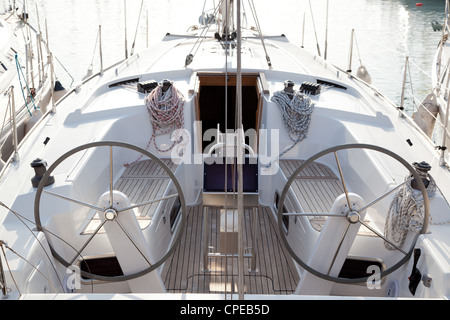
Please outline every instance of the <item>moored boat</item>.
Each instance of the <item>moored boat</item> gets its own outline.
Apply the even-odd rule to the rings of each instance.
[[[20,160],[8,163],[0,174],[0,245],[4,252],[1,262],[3,297],[11,299],[135,298],[184,299],[203,297],[252,299],[329,297],[388,298],[448,298],[450,266],[448,250],[450,221],[450,183],[446,150],[438,150],[411,118],[369,84],[291,42],[284,36],[265,36],[255,18],[256,27],[248,30],[240,27],[240,1],[223,1],[186,34],[167,34],[161,42],[92,77],[58,103],[53,112],[47,112],[18,148]],[[256,15],[256,9],[250,1],[251,12]]]
[[[55,88],[57,83],[52,67],[52,56],[39,24],[38,31],[27,22],[29,17],[24,7],[21,12],[18,7],[10,7],[0,14],[0,93],[0,101],[1,105],[0,114],[1,121],[0,128],[0,161],[2,167],[12,154],[17,158],[17,147],[20,142],[44,113],[53,106],[55,101],[62,95],[64,88]]]

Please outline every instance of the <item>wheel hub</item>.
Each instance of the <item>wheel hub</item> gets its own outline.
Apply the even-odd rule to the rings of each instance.
[[[360,214],[358,212],[354,211],[351,211],[347,214],[346,218],[349,223],[354,224],[358,222],[359,222],[360,218]]]
[[[115,220],[117,218],[117,214],[118,215],[116,210],[112,208],[110,208],[104,211],[104,216],[106,220],[111,221]]]

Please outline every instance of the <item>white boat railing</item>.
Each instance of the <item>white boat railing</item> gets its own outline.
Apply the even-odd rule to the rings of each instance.
[[[26,117],[27,112],[31,118],[33,109],[41,109],[40,103],[46,99],[46,81],[50,78],[50,87],[51,93],[49,98],[53,109],[54,109],[53,89],[54,77],[53,59],[51,53],[47,55],[47,59],[45,59],[42,48],[42,44],[47,45],[41,33],[36,33],[36,43],[32,43],[31,38],[25,43],[25,60],[23,66],[19,61],[18,54],[16,53],[13,64],[15,65],[16,69],[19,87],[14,88],[14,84],[10,85],[5,92],[6,100],[6,104],[0,130],[0,156],[2,156],[3,149],[7,143],[11,143],[12,147],[12,154],[6,163],[19,161],[19,157],[18,150],[20,141],[20,137],[18,133],[18,128]],[[0,169],[6,165],[3,159],[0,163]],[[22,95],[23,103],[20,102],[22,99],[17,100]],[[32,61],[37,59],[37,63]]]
[[[398,86],[401,93],[398,105],[394,102],[390,101],[393,106],[399,110],[399,116],[406,118],[419,129],[435,148],[439,154],[441,165],[446,165],[446,160],[447,152],[446,143],[449,144],[450,132],[448,126],[448,121],[442,120],[448,118],[449,109],[447,105],[441,106],[440,117],[439,112],[435,115],[424,105],[425,99],[420,99],[414,92],[413,85],[413,81],[411,77],[411,68],[413,67],[429,79],[430,87],[430,93],[439,94],[440,89],[447,98],[449,91],[450,58],[445,68],[440,74],[442,75],[437,88],[432,88],[432,75],[425,71],[408,56],[405,56],[402,81],[395,79],[390,75],[369,64],[370,69],[380,72],[384,77]],[[413,115],[423,112],[429,118],[434,127],[430,130],[438,133],[430,136],[425,132],[424,128],[417,124]],[[355,44],[359,56],[359,49],[354,28],[351,33],[350,46],[348,58],[349,63],[346,72],[351,75],[352,69],[352,62]],[[356,74],[356,78],[361,80],[379,95],[385,96],[376,89],[371,82]],[[376,42],[362,34],[364,38],[381,47],[396,54],[402,54],[377,42]],[[448,36],[449,26],[446,19],[443,30],[446,30],[445,36]],[[405,103],[410,101],[411,106],[405,106]],[[360,68],[362,66],[361,57],[359,57]],[[442,132],[442,139],[441,141],[440,132]]]
[[[9,111],[10,115],[10,123],[12,124],[10,127],[12,138],[13,149],[13,154],[10,161],[19,161],[18,152],[18,139],[17,132],[16,117],[16,113],[14,93],[14,86],[10,86],[4,95],[8,95],[8,100],[6,114]],[[7,140],[5,138],[0,146],[1,151]],[[0,164],[3,169],[5,163],[0,157],[1,162]],[[3,131],[5,127],[5,122],[0,131],[3,136]],[[5,119],[6,115],[5,113]]]
[[[19,161],[18,148],[18,136],[17,131],[16,114],[14,96],[14,88],[15,87],[11,86],[10,93],[11,93],[10,98],[11,96],[11,109],[12,127],[13,147],[14,149],[12,159],[14,162]]]

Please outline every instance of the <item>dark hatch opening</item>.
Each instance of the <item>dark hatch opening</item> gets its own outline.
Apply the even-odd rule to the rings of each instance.
[[[116,276],[122,276],[123,272],[117,259],[115,256],[110,256],[106,257],[100,257],[83,259],[80,263],[80,270],[96,275],[113,277]],[[82,276],[82,279],[85,280],[89,279]]]
[[[236,99],[236,77],[232,75],[228,75],[228,83],[225,90],[225,75],[217,75],[213,76],[200,76],[199,99],[199,116],[202,123],[202,138],[208,129],[215,129],[219,126],[221,133],[225,133],[225,114],[227,117],[227,129],[231,130],[235,133]],[[258,125],[258,114],[259,96],[257,86],[257,76],[243,76],[242,89],[243,126],[245,131],[249,129],[253,129],[257,131]],[[215,137],[208,141],[202,141],[202,151],[212,142]],[[251,144],[249,137],[245,137],[245,143]],[[227,106],[225,110],[225,101],[227,101]]]

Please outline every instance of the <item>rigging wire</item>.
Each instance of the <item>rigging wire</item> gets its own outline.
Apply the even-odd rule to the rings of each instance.
[[[409,62],[409,58],[408,60],[408,71],[409,79],[411,94],[414,98],[413,80],[412,82],[411,68]],[[416,109],[415,99],[412,99],[412,110],[415,111]]]
[[[37,227],[37,224],[33,221],[18,213],[10,208],[4,203],[0,200],[0,205],[6,209],[10,212],[27,228],[43,250],[44,253],[49,261],[52,268],[55,273],[56,277],[58,280],[63,292],[65,292],[65,289],[59,276],[55,266],[47,252],[44,246],[33,231],[24,221],[24,220],[28,222]],[[72,249],[80,256],[81,260],[85,261],[85,259],[79,250],[78,250],[68,242],[61,237],[54,233],[48,229],[42,226],[40,226],[41,229],[61,241]],[[86,265],[89,273],[91,273],[88,263]],[[91,287],[93,293],[93,284],[91,280]]]
[[[381,42],[377,41],[374,40],[369,37],[367,37],[364,33],[360,33],[360,34],[362,37],[376,45],[393,53],[401,55],[404,59],[408,55],[392,48],[382,44]],[[413,63],[418,70],[420,71],[430,79],[432,78],[432,76],[411,59],[408,60]]]
[[[207,33],[212,25],[210,21],[207,26],[208,27],[203,28],[200,34],[197,38],[189,53],[186,57],[185,63],[185,67],[186,67],[192,62],[195,55],[197,54],[198,50],[203,42],[205,38],[206,33]],[[219,10],[219,8],[225,0],[221,0],[219,4],[215,9],[213,15],[216,16]]]
[[[225,39],[225,88],[225,106],[224,104],[225,120],[224,136],[226,140],[228,128],[228,66],[228,45],[226,37]],[[224,212],[225,216],[225,232],[228,233],[228,167],[227,163],[228,161],[227,148],[225,147],[224,155],[225,159],[225,180],[224,184],[225,196],[225,208]],[[225,299],[227,299],[228,268],[228,264],[229,258],[225,258],[225,286],[224,290],[225,294]],[[228,17],[229,3],[230,2],[226,1],[225,6],[225,17]],[[229,250],[228,248],[229,242],[225,242],[225,249],[227,253]],[[234,192],[234,174],[232,174],[232,180],[233,190]],[[233,219],[232,224],[234,230],[234,210],[233,213]],[[232,270],[231,274],[234,275],[233,268],[234,264],[232,262]],[[223,0],[222,2],[218,4],[218,9],[222,4]],[[234,204],[234,197],[235,197],[233,192],[233,202]],[[234,288],[231,286],[231,290]],[[233,281],[230,282],[233,283]]]
[[[137,22],[135,34],[132,46],[130,55],[132,56],[134,53],[134,52],[136,41],[139,25],[140,20],[143,7],[143,5],[144,1],[142,0],[141,3],[140,9]]]
[[[94,46],[94,48],[92,56],[91,62],[88,68],[88,70],[92,70],[93,69],[93,65],[95,54],[97,47],[99,39],[100,29],[98,29],[97,32],[96,40]]]
[[[6,264],[11,277],[16,287],[20,297],[21,295],[21,293],[18,286],[16,281],[13,275],[7,259],[6,254],[4,250],[4,246],[5,246],[11,250],[13,253],[14,251],[9,248],[4,242],[0,240],[0,245],[4,258]],[[4,286],[6,286],[6,279],[2,279]],[[7,291],[9,289],[7,288],[3,288]],[[24,259],[25,261],[27,260],[25,259]],[[1,256],[0,258],[1,260]]]
[[[325,37],[325,41],[324,48],[325,46],[324,53],[324,58],[326,61],[327,57],[328,41],[328,23],[329,17],[328,19],[329,7],[329,0],[327,0],[326,5],[326,24]]]
[[[241,28],[241,0],[237,0],[237,64],[236,99],[236,108],[238,127],[238,132],[236,136],[237,140],[237,157],[238,187],[238,202],[237,200],[238,210],[238,296],[240,300],[244,300],[244,241],[243,237],[244,227],[243,187],[243,166],[242,161],[246,155],[243,152],[243,141],[242,106],[242,77],[241,54],[242,31]],[[268,59],[269,67],[270,65],[270,59]],[[266,59],[268,57],[266,51]],[[261,36],[261,31],[259,28],[260,34]]]
[[[6,208],[16,216],[30,232],[37,241],[41,247],[50,262],[51,267],[52,266],[61,287],[64,292],[64,287],[60,279],[59,279],[57,271],[44,247],[44,246],[30,228],[21,218],[25,217],[18,215],[14,212],[6,207],[3,202],[0,202],[0,205]],[[3,250],[3,245],[13,253],[30,265],[43,276],[57,292],[56,286],[35,266],[29,261],[22,256],[11,248],[3,241],[0,240],[0,246]],[[18,292],[21,296],[19,288],[12,274],[10,267],[8,266],[9,271],[16,287]],[[3,251],[3,255],[5,256],[5,260],[8,265],[5,252]],[[28,221],[30,220],[24,218]]]
[[[316,40],[316,44],[319,57],[320,56],[321,56],[320,48],[317,34],[315,25],[313,12],[312,9],[311,1],[309,0],[309,6],[311,14],[312,21],[313,25],[314,32]]]
[[[25,105],[30,116],[32,116],[32,114],[28,105],[28,102],[25,96],[24,90],[23,87],[24,87],[22,83],[21,76],[21,74],[25,82],[25,86],[35,110],[37,109],[32,95],[27,82],[24,74],[20,64],[18,60],[18,56],[19,55],[15,54],[15,59],[19,82],[21,86],[21,90]]]
[[[257,26],[258,31],[261,41],[266,57],[266,60],[270,69],[272,69],[272,64],[265,45],[264,38],[262,34],[261,25],[260,27],[258,16],[256,12],[256,9],[253,0],[249,0],[249,5],[254,19]]]

